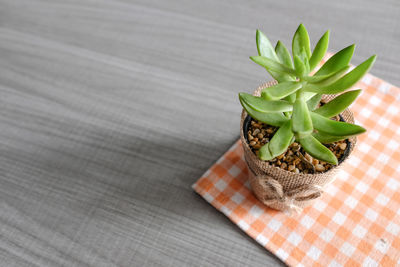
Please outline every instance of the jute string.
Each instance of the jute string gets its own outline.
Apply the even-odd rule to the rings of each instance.
[[[244,121],[248,114],[243,109],[241,121],[241,141],[243,146],[245,159],[248,167],[250,184],[257,198],[263,203],[271,208],[283,211],[300,212],[305,207],[310,205],[314,201],[322,195],[324,187],[328,184],[332,182],[348,157],[340,164],[323,173],[307,174],[300,173],[298,174],[273,166],[267,161],[260,160],[251,149],[244,135],[243,126]],[[354,123],[354,118],[352,112],[347,109],[341,115],[346,122]],[[276,82],[270,82],[260,86],[253,94],[259,96],[262,89],[276,84]],[[355,146],[356,137],[349,138],[349,155]],[[329,101],[336,96],[328,95],[323,99]]]

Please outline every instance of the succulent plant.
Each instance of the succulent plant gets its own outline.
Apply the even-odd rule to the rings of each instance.
[[[324,144],[346,139],[352,136],[360,134],[366,131],[363,127],[345,122],[330,119],[341,113],[357,98],[362,90],[354,90],[346,91],[364,76],[372,66],[377,56],[372,56],[348,72],[350,61],[354,52],[355,45],[351,45],[336,53],[328,60],[312,75],[313,71],[323,58],[327,50],[329,41],[329,30],[322,36],[311,53],[309,35],[304,25],[300,24],[293,37],[292,44],[292,52],[293,60],[288,50],[282,42],[278,41],[274,49],[268,39],[261,31],[257,30],[256,37],[258,56],[249,57],[253,61],[265,68],[278,83],[274,86],[263,89],[260,97],[245,93],[239,93],[239,99],[243,107],[252,118],[262,122],[279,128],[269,142],[260,148],[258,155],[261,160],[270,160],[284,153],[294,141],[299,142],[305,151],[315,158],[335,165],[339,162],[336,157]],[[338,95],[329,102],[319,107],[320,100],[324,94]]]

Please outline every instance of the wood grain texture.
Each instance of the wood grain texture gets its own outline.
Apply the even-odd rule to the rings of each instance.
[[[357,63],[375,53],[380,55],[372,73],[399,85],[399,1],[332,1],[328,3],[312,0],[295,3],[288,1],[186,1],[180,0],[160,1],[138,0],[92,1],[0,0],[0,266],[274,266],[282,263],[255,242],[193,192],[190,186],[238,137],[240,106],[237,100],[237,91],[249,91],[268,78],[265,72],[249,60],[248,56],[255,54],[254,32],[257,27],[263,30],[275,41],[280,37],[287,45],[299,21],[305,23],[314,41],[327,27],[332,30],[331,50],[336,50],[352,42],[359,44],[353,61]]]

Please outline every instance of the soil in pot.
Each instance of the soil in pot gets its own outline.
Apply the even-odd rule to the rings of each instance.
[[[333,165],[313,158],[307,153],[304,150],[299,143],[294,142],[286,152],[269,161],[271,165],[291,172],[308,174],[325,172],[331,169]],[[258,156],[259,149],[271,139],[277,130],[277,128],[255,120],[248,115],[244,122],[244,134],[253,152]],[[342,140],[330,144],[324,145],[334,153],[338,160],[339,164],[346,158],[349,152],[349,140]],[[339,116],[335,116],[334,120],[342,120]]]

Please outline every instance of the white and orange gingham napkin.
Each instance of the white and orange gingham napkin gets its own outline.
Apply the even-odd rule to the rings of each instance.
[[[354,88],[363,88],[362,94],[351,107],[357,122],[367,129],[367,133],[359,136],[357,146],[335,181],[327,187],[322,197],[312,206],[304,209],[301,214],[291,215],[270,209],[257,200],[249,188],[247,180],[248,175],[240,141],[236,142],[193,186],[194,190],[264,247],[273,253],[288,265],[297,266],[400,266],[400,89],[393,86],[368,73]]]

